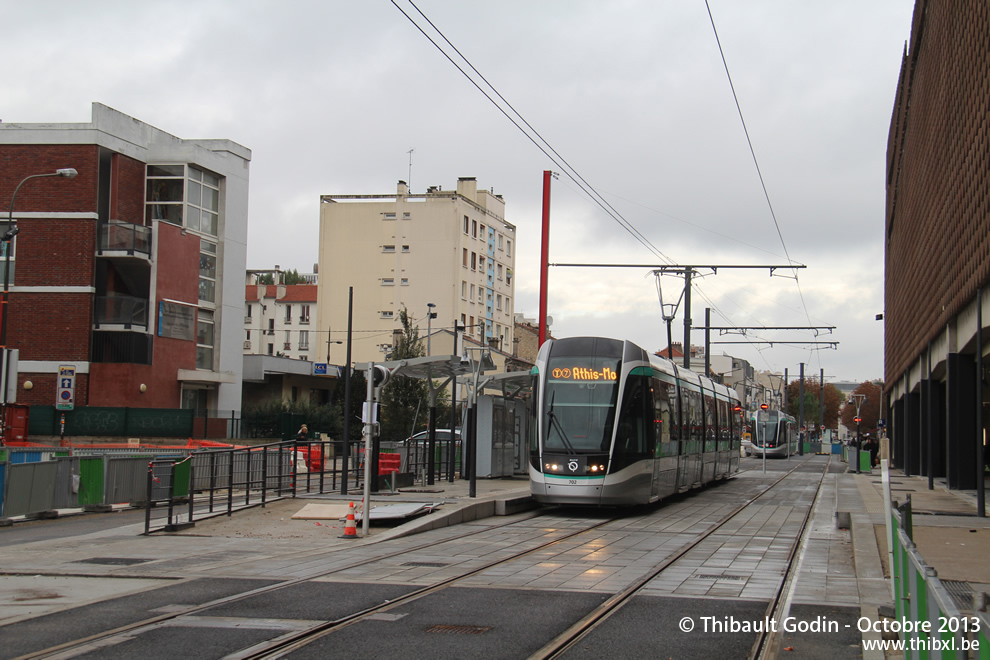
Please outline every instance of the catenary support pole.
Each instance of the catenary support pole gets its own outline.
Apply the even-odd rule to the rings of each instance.
[[[549,257],[549,235],[551,171],[545,170],[543,174],[542,236],[541,245],[540,281],[538,347],[543,345],[547,338],[548,275]]]
[[[350,435],[349,426],[351,403],[351,371],[352,349],[352,323],[353,301],[353,287],[349,287],[348,302],[348,309],[346,361],[343,369],[344,383],[343,435],[342,442],[343,459],[342,470],[341,495],[348,495],[348,471],[350,467]]]

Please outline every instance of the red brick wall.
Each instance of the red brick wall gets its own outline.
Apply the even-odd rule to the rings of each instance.
[[[145,178],[146,164],[121,154],[112,154],[112,170],[110,188],[110,219],[143,225],[145,218]]]
[[[59,177],[41,178],[29,181],[18,191],[14,213],[21,211],[77,212],[83,211],[97,212],[97,190],[99,170],[99,148],[94,145],[4,145],[0,151],[0,200],[4,200],[2,211],[8,211],[11,197],[17,185],[27,176],[54,172],[58,169],[72,167],[78,171],[78,176],[69,180]]]
[[[908,51],[903,60],[888,140],[887,176],[885,307],[885,379],[889,388],[927,347],[928,341],[940,333],[990,278],[990,133],[986,128],[990,107],[990,5],[984,3],[963,3],[917,0]]]

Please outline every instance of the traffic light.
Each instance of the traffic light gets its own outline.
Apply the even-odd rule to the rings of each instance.
[[[760,409],[763,410],[768,410],[769,407],[767,403],[761,403],[760,405]]]
[[[862,420],[862,418],[858,416],[853,418],[855,419],[854,420],[857,424],[861,422]]]

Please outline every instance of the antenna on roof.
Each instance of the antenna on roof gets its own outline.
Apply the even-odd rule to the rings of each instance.
[[[408,183],[408,189],[411,193],[411,177],[412,159],[412,155],[414,151],[414,148],[409,148],[411,149],[407,152],[409,156],[409,164],[407,181]]]

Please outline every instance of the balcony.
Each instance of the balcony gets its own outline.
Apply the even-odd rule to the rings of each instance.
[[[131,256],[140,255],[150,258],[151,252],[151,228],[129,223],[112,222],[100,224],[97,248],[97,254],[102,255],[106,252],[117,254],[124,253]]]
[[[147,329],[148,325],[148,301],[144,299],[125,295],[94,297],[94,327],[99,328],[107,325],[122,326],[126,329],[138,328]]]

